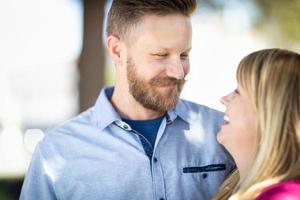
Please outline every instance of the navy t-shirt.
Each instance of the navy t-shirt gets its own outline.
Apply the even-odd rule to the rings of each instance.
[[[130,125],[132,129],[133,129],[142,135],[151,143],[152,147],[154,147],[156,138],[157,136],[158,130],[160,126],[164,116],[158,118],[149,120],[137,120],[121,119],[125,122]]]

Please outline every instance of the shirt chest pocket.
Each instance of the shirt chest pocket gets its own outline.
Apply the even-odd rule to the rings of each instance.
[[[183,173],[197,173],[206,172],[221,171],[225,171],[226,169],[226,165],[224,164],[211,164],[209,165],[202,166],[198,166],[184,167],[183,169]]]
[[[193,166],[183,167],[182,170],[183,176],[191,176],[201,180],[205,180],[215,182],[219,182],[219,181],[224,179],[226,170],[226,164],[208,164],[210,165],[197,166]]]

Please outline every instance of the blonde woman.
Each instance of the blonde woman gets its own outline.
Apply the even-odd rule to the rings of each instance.
[[[215,199],[268,200],[300,200],[300,55],[295,52],[279,49],[267,49],[255,52],[247,56],[240,62],[237,72],[237,78],[238,86],[236,90],[221,99],[221,101],[226,107],[224,122],[218,136],[218,141],[225,146],[227,150],[231,153],[237,165],[237,169],[224,183]]]

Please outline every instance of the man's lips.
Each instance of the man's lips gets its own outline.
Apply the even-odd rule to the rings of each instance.
[[[166,78],[156,78],[152,79],[149,83],[150,83],[150,85],[158,87],[173,87],[178,85],[179,86],[184,84],[186,80],[182,79],[168,78],[170,77]]]
[[[161,87],[173,87],[177,85],[176,83],[169,83],[165,84],[162,84]]]

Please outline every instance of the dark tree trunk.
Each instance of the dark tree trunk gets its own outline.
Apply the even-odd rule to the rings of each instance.
[[[104,13],[105,0],[83,0],[84,14],[84,25],[83,42],[83,46],[79,62],[79,73],[80,75],[79,92],[80,112],[85,110],[89,107],[93,105],[98,95],[101,88],[104,84],[105,60],[103,43],[102,42],[103,29]]]

